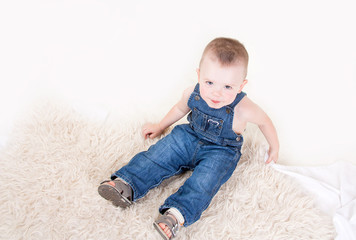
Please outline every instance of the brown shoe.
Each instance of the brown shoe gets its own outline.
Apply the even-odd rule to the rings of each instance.
[[[118,179],[114,179],[116,180],[107,180],[102,182],[98,188],[98,193],[105,199],[112,202],[113,205],[117,207],[125,208],[133,204],[133,192],[131,186]]]

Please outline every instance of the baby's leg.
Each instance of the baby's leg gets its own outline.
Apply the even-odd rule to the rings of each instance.
[[[207,145],[203,144],[197,155],[197,159],[196,166],[191,176],[176,193],[170,196],[160,208],[161,213],[165,211],[166,209],[174,207],[180,210],[184,217],[185,221],[185,227],[193,223],[199,219],[202,213],[209,205],[212,199],[220,188],[231,176],[235,168],[240,157],[240,152],[232,148],[228,148],[215,145]]]
[[[112,179],[119,177],[128,183],[133,188],[133,199],[134,201],[142,197],[151,189],[157,186],[165,179],[180,173],[182,172],[184,168],[191,167],[191,157],[194,153],[194,145],[197,145],[197,141],[194,135],[189,134],[189,126],[183,125],[179,125],[173,129],[171,133],[153,145],[148,150],[138,154],[125,166],[112,175]]]

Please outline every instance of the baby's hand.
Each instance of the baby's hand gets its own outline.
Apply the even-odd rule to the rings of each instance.
[[[268,164],[273,161],[275,163],[277,162],[278,158],[278,151],[274,151],[274,150],[270,148],[266,157],[267,158],[265,162],[267,163],[265,164]]]
[[[160,135],[163,131],[158,123],[155,124],[151,123],[146,123],[142,128],[142,134],[145,139],[149,138],[152,139]]]

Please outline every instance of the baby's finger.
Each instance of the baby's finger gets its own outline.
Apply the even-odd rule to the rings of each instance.
[[[142,132],[142,134],[144,138],[145,139],[146,139],[150,136],[151,132],[146,129],[145,128]]]
[[[150,133],[149,136],[150,139],[154,139],[157,135],[156,133]]]
[[[141,134],[146,140],[146,129],[142,129]]]
[[[270,156],[266,162],[266,164],[272,163],[273,165],[275,162],[272,156]]]

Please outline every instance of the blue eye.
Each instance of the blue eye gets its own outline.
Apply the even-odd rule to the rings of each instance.
[[[227,85],[226,84],[225,88],[230,90],[231,88],[232,90],[232,87]]]
[[[213,85],[213,82],[209,81],[206,81],[206,84],[209,85]]]

